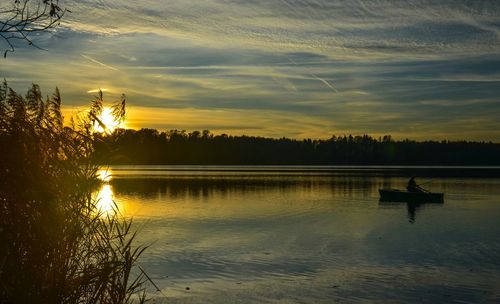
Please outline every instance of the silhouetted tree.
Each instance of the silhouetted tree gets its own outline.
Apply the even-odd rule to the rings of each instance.
[[[152,129],[143,129],[139,130],[118,130],[105,138],[98,148],[98,156],[108,160],[110,156],[114,164],[156,164],[231,165],[500,165],[500,144],[481,142],[449,141],[429,141],[419,142],[406,139],[397,142],[388,135],[376,139],[368,135],[356,136],[351,135],[333,136],[327,140],[304,139],[300,140],[284,138],[279,139],[248,136],[230,136],[226,134],[214,135],[207,130],[190,132],[175,130],[162,132]]]
[[[35,33],[45,32],[58,25],[60,21],[68,10],[60,6],[59,0],[3,0],[0,6],[0,38],[8,45],[4,53],[4,59],[9,52],[14,52],[16,47],[15,41],[23,41],[29,45],[41,49],[32,39],[31,35]]]

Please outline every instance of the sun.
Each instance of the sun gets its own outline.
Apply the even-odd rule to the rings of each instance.
[[[113,114],[113,113],[112,109],[108,107],[104,107],[100,116],[99,115],[99,119],[105,127],[105,128],[100,124],[96,121],[94,125],[94,131],[101,133],[107,132],[110,133],[112,132],[119,127],[121,123],[120,122]]]

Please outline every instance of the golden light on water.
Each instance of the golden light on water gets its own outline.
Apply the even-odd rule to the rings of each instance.
[[[114,195],[111,186],[108,184],[104,184],[99,191],[97,195],[97,205],[98,212],[104,215],[109,215],[113,214],[118,211],[117,210],[118,206],[116,204],[114,200]]]
[[[102,169],[98,170],[97,175],[98,179],[99,179],[102,181],[107,183],[107,182],[111,181],[112,175],[112,170],[108,168],[109,169]]]
[[[111,173],[112,173],[111,169],[100,169],[97,173],[97,177],[104,183],[98,191],[96,199],[96,203],[97,211],[103,215],[103,216],[108,215],[112,215],[118,211],[119,211],[119,207],[115,200],[114,194],[111,186],[109,183],[112,177]]]
[[[107,132],[110,133],[121,126],[121,123],[115,116],[112,109],[108,107],[104,107],[100,116],[99,115],[99,120],[101,121],[104,126],[104,128],[100,123],[96,122],[95,121],[94,127],[94,131],[101,133]]]
[[[118,214],[119,216],[128,217],[137,215],[142,206],[141,204],[138,204],[136,200],[130,200],[130,197],[120,195],[116,196],[111,183],[113,176],[113,172],[111,168],[107,167],[103,167],[97,171],[97,178],[102,181],[102,184],[98,191],[95,191],[93,196],[96,201],[96,212],[104,217]]]

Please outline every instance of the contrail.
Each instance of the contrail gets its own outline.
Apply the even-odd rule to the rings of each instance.
[[[81,54],[83,55],[80,56],[84,57],[84,58],[89,60],[102,66],[116,71],[120,71],[120,70],[116,68],[109,65],[103,63],[90,57],[86,55]]]
[[[338,90],[330,83],[325,79],[321,78],[315,74],[310,71],[309,70],[309,74],[314,78],[320,81],[325,84],[325,85],[331,89],[336,93],[338,93]],[[298,65],[299,64],[292,59],[287,56],[285,57],[291,62],[296,65]]]
[[[321,78],[316,75],[312,73],[311,72],[311,76],[312,76],[316,79],[322,82],[327,86],[333,90],[334,92],[338,93],[338,90],[326,80],[322,78]]]

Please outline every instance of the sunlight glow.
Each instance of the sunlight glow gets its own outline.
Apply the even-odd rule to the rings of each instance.
[[[97,206],[98,212],[102,214],[103,215],[110,215],[114,214],[117,210],[117,206],[114,200],[114,194],[109,184],[106,184],[102,186],[97,195]]]
[[[106,168],[108,169],[100,169],[97,171],[97,175],[98,179],[102,181],[107,183],[107,182],[111,181],[112,177],[112,172],[111,168]]]
[[[108,89],[102,88],[98,88],[96,89],[88,90],[87,93],[98,93],[99,91],[106,92],[108,91]]]
[[[108,132],[106,133],[110,133],[112,132],[116,129],[121,126],[121,124],[113,114],[113,112],[111,108],[107,107],[104,107],[99,119],[104,125],[105,127],[104,129],[97,121],[94,125],[94,131],[101,133]]]

